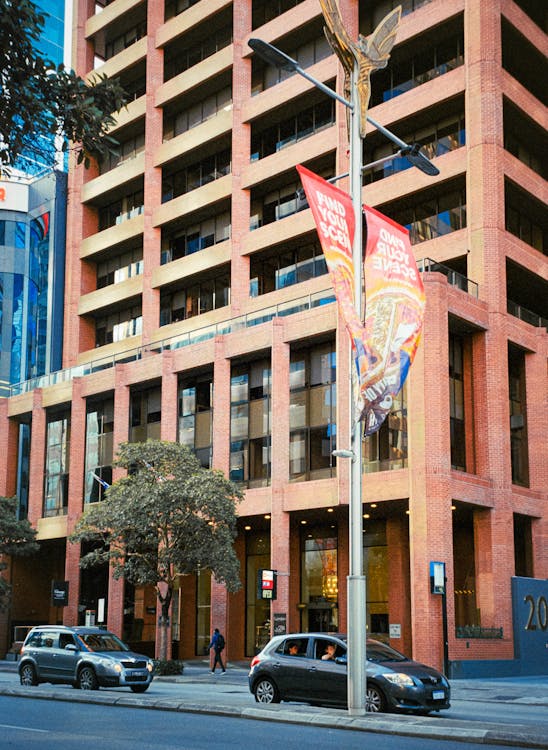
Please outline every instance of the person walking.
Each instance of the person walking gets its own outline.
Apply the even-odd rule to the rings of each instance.
[[[211,670],[211,674],[215,674],[216,666],[218,662],[224,675],[227,672],[222,660],[222,652],[225,646],[225,641],[224,637],[220,632],[218,628],[215,628],[208,649],[214,649],[214,657],[213,666]]]

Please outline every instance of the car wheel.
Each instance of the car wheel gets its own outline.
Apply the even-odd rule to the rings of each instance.
[[[277,687],[269,678],[260,678],[254,686],[254,692],[256,702],[267,704],[280,702],[280,695]]]
[[[150,684],[145,684],[147,685],[136,685],[130,686],[131,691],[135,693],[143,693],[148,689],[149,685]]]
[[[83,690],[94,690],[98,689],[98,683],[96,675],[93,668],[85,666],[80,671],[78,675],[78,687]]]
[[[385,698],[381,690],[377,686],[367,683],[366,700],[366,711],[374,713],[384,712],[386,703]]]
[[[21,668],[20,673],[20,684],[24,686],[34,686],[38,684],[36,673],[34,667],[30,664],[26,664]]]

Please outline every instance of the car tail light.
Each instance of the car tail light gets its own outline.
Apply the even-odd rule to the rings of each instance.
[[[250,665],[250,668],[252,668],[257,665],[260,661],[260,659],[259,655],[257,655],[253,657],[253,658]]]

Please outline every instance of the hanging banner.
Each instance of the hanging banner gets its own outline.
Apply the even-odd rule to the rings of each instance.
[[[374,209],[364,206],[367,223],[367,243],[364,264],[365,294],[365,320],[362,324],[355,307],[355,284],[352,251],[355,225],[354,210],[350,196],[300,165],[297,166],[309,205],[312,211],[337,301],[351,339],[355,369],[353,384],[356,421],[364,420],[364,435],[371,435],[380,428],[392,405],[393,400],[403,385],[420,339],[425,301],[423,285],[412,252],[407,230]]]
[[[363,341],[367,361],[360,362],[360,384],[362,403],[361,418],[364,422],[364,435],[370,435],[378,430],[391,408],[393,400],[403,386],[419,344],[424,315],[425,297],[422,279],[418,271],[412,250],[407,229],[372,208],[364,206],[367,226],[367,239],[364,266],[365,292],[365,315]]]

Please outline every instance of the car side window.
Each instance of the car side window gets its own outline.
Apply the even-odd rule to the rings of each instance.
[[[314,646],[314,658],[322,660],[334,660],[342,656],[346,653],[343,647],[334,641],[326,639],[316,639]]]
[[[40,648],[44,646],[43,639],[43,634],[39,632],[35,632],[30,636],[28,641],[27,646],[35,648]]]
[[[308,638],[290,638],[283,641],[276,650],[276,653],[281,655],[293,657],[306,657],[308,644]]]
[[[67,645],[76,645],[74,637],[69,633],[61,633],[59,637],[59,649],[65,649]]]
[[[44,633],[42,640],[42,647],[47,648],[52,648],[57,647],[58,638],[56,633]]]

